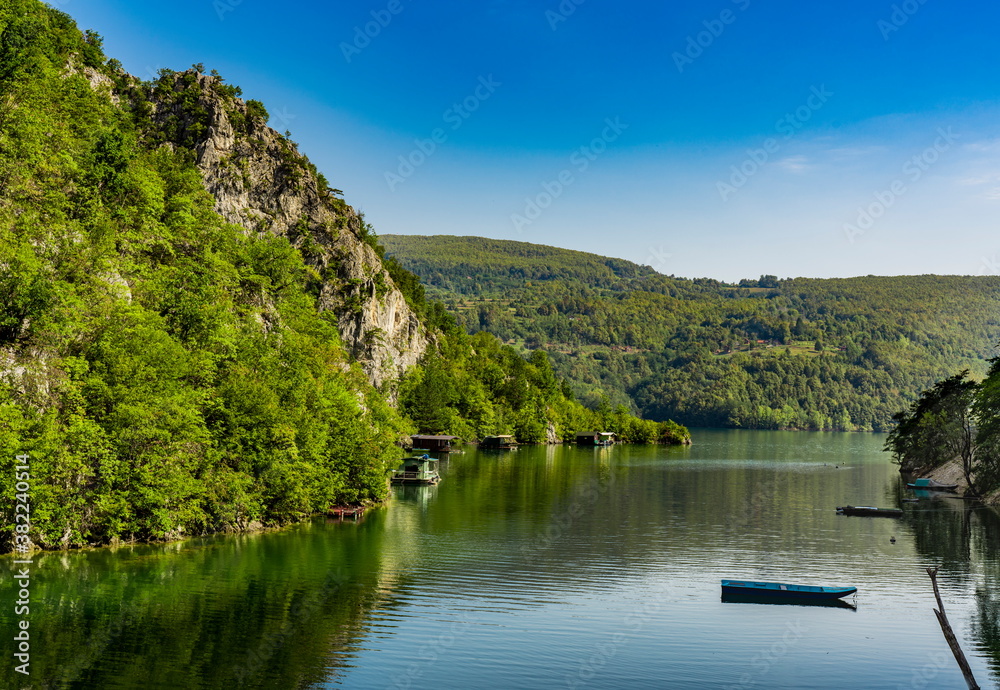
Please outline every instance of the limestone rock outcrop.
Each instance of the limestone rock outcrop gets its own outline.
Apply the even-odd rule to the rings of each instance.
[[[395,285],[370,243],[364,241],[369,232],[362,216],[343,201],[289,139],[268,126],[263,111],[224,91],[218,78],[190,70],[173,75],[175,91],[195,89],[196,105],[192,107],[192,98],[153,100],[153,122],[173,122],[174,131],[183,131],[186,145],[193,147],[206,187],[216,200],[215,210],[229,222],[244,227],[247,232],[266,232],[286,237],[301,253],[320,281],[319,306],[337,314],[340,335],[350,355],[361,365],[371,382],[392,397],[392,383],[419,359],[429,344],[427,331]]]

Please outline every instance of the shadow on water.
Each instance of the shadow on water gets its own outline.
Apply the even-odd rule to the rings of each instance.
[[[335,681],[354,667],[358,649],[396,633],[397,612],[426,586],[409,573],[427,553],[427,534],[444,538],[476,528],[472,541],[493,529],[495,538],[505,538],[497,513],[552,515],[590,482],[591,464],[565,467],[564,452],[554,465],[555,452],[549,451],[543,462],[518,470],[510,453],[472,463],[441,462],[451,499],[439,506],[441,486],[395,486],[389,506],[370,510],[359,520],[321,518],[282,531],[250,535],[222,535],[163,545],[142,545],[67,553],[43,553],[33,558],[31,588],[31,680],[40,688],[279,688],[314,687]],[[0,630],[16,630],[18,622],[11,607],[1,607]]]
[[[976,619],[972,622],[973,633],[978,640],[979,650],[988,655],[994,682],[1000,683],[1000,517],[994,509],[983,508],[969,511],[969,519],[976,527],[971,531],[969,549],[977,554],[977,558],[982,564],[983,579],[976,586]]]
[[[391,607],[380,587],[377,562],[380,553],[377,511],[359,524],[343,524],[334,540],[322,520],[279,533],[208,538],[163,546],[137,546],[70,554],[49,553],[34,557],[31,597],[31,679],[36,687],[71,688],[220,688],[225,687],[288,688],[309,686],[330,679],[330,668],[347,664],[352,650],[366,633],[366,619],[380,608]],[[0,616],[0,627],[8,631],[16,626],[5,607]],[[294,541],[299,549],[297,557],[289,558],[288,541]]]
[[[767,605],[784,605],[812,607],[823,607],[847,609],[857,611],[857,605],[844,599],[820,600],[805,600],[792,598],[770,597],[765,597],[749,595],[729,594],[722,594],[721,601],[725,603],[762,604]]]

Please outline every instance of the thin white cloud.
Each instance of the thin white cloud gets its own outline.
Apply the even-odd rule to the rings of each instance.
[[[884,146],[870,145],[872,146],[846,146],[828,149],[825,153],[835,161],[842,161],[863,158],[883,153],[888,149]]]
[[[784,158],[776,162],[779,167],[788,172],[796,174],[801,174],[813,167],[807,157],[803,155],[797,155]]]
[[[978,176],[963,178],[956,180],[955,184],[959,186],[981,186],[985,184],[995,183],[1000,179],[1000,175],[994,174],[986,174]]]
[[[972,142],[963,145],[964,150],[981,153],[989,153],[1000,152],[1000,138],[993,139],[989,139]]]

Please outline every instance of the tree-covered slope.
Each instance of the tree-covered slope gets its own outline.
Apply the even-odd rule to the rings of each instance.
[[[506,289],[522,287],[525,281],[544,281],[561,280],[580,283],[591,287],[614,288],[627,286],[632,279],[652,277],[658,275],[653,269],[620,259],[609,258],[583,252],[518,242],[494,240],[479,237],[381,235],[380,242],[391,256],[399,255],[399,260],[407,269],[420,276],[426,285],[459,294],[487,296]]]
[[[586,410],[566,397],[557,379],[536,376],[548,361],[529,362],[486,335],[477,341],[456,330],[446,312],[426,300],[416,279],[383,255],[371,229],[287,137],[267,127],[267,109],[199,65],[143,83],[103,55],[100,35],[80,32],[68,15],[34,0],[1,0],[0,5],[0,490],[0,549],[7,550],[23,535],[35,546],[56,548],[285,524],[337,504],[379,501],[388,494],[387,471],[398,463],[400,437],[443,419],[466,434],[512,431],[544,436]],[[444,350],[451,368],[489,352],[495,367],[472,369],[439,397],[440,411],[421,398]],[[31,528],[16,527],[15,465],[27,462]]]
[[[983,375],[1000,335],[1000,277],[920,276],[777,280],[771,276],[731,286],[711,279],[690,280],[631,269],[611,284],[605,280],[601,257],[586,255],[575,265],[576,252],[514,242],[488,241],[492,251],[474,263],[483,243],[480,239],[394,236],[383,239],[401,265],[420,274],[470,332],[487,331],[530,349],[548,350],[557,373],[568,378],[579,398],[594,405],[603,395],[654,419],[672,418],[686,424],[762,428],[890,429],[892,414],[921,390],[959,366]],[[543,276],[534,266],[570,266]],[[519,256],[531,256],[521,271]],[[461,257],[459,272],[452,257]]]
[[[629,443],[690,443],[691,437],[687,429],[669,420],[657,422],[635,418],[623,404],[612,409],[606,400],[592,410],[577,402],[569,386],[553,370],[544,350],[534,350],[526,360],[515,348],[500,343],[493,335],[483,332],[470,336],[456,329],[449,329],[437,350],[428,354],[420,365],[411,369],[403,380],[400,396],[403,409],[423,433],[450,433],[473,439],[497,433],[512,433],[519,442],[573,442],[576,432],[598,429],[616,433],[619,441]]]
[[[97,34],[81,35],[67,15],[28,0],[0,4],[0,254],[0,462],[5,499],[3,543],[11,544],[15,454],[30,458],[31,542],[47,547],[167,536],[287,522],[337,502],[378,500],[385,495],[385,472],[397,457],[393,444],[408,424],[383,401],[342,347],[335,313],[318,310],[319,277],[287,239],[265,232],[250,233],[221,219],[195,163],[196,131],[184,124],[198,105],[174,74],[155,84],[141,84],[104,59]],[[152,108],[167,97],[175,109],[174,128],[153,125]]]

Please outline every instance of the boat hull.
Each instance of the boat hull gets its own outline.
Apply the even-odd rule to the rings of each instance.
[[[919,485],[912,483],[907,483],[907,488],[923,491],[933,491],[956,492],[958,488],[958,484],[952,485]]]
[[[904,512],[900,509],[896,509],[869,507],[843,506],[845,507],[837,507],[837,513],[850,516],[885,517],[902,517]]]
[[[769,598],[790,601],[830,600],[837,599],[856,593],[857,587],[829,587],[740,580],[721,580],[723,597],[737,595],[758,598]]]

